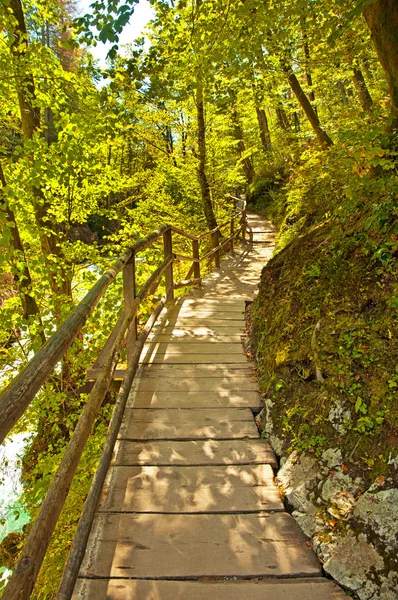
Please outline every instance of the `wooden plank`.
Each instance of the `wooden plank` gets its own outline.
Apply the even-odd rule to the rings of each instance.
[[[152,377],[142,378],[137,385],[136,389],[143,391],[159,392],[166,391],[184,391],[188,392],[201,391],[223,392],[228,390],[251,391],[258,391],[258,384],[247,377],[233,377],[220,379],[216,377],[185,377],[175,378],[171,377]]]
[[[205,515],[97,514],[80,574],[87,577],[176,578],[210,577],[303,576],[316,576],[320,574],[320,565],[312,551],[306,546],[304,537],[294,519],[286,513],[277,512],[273,514],[255,515],[251,514],[229,515]]]
[[[185,315],[168,317],[164,325],[178,327],[191,327],[204,326],[208,327],[223,326],[228,327],[231,332],[238,332],[244,328],[244,321],[243,314],[240,318],[230,319],[226,319],[225,316],[220,314],[216,316],[215,315],[209,316],[196,315],[192,317],[189,317]]]
[[[251,411],[247,408],[231,408],[229,409],[214,409],[210,411],[206,409],[181,409],[172,411],[160,409],[126,409],[125,420],[121,428],[119,438],[137,440],[166,439],[228,439],[249,437],[258,439],[259,435]]]
[[[203,298],[186,298],[178,299],[175,304],[176,307],[182,306],[186,307],[195,308],[215,306],[217,307],[221,305],[225,310],[244,310],[245,306],[245,299],[230,299],[226,297],[215,298],[209,297],[207,295]]]
[[[209,330],[205,332],[200,332],[200,329],[207,329],[205,328],[197,328],[197,331],[193,330],[190,330],[167,328],[160,333],[155,334],[150,338],[151,342],[177,342],[183,344],[195,342],[203,342],[209,344],[220,343],[242,343],[242,339],[246,339],[246,335],[242,332],[234,333],[227,333],[216,332]]]
[[[145,346],[143,351],[143,355],[160,354],[239,354],[243,354],[243,348],[240,339],[238,342],[232,343],[226,343],[220,342],[216,345],[200,341],[194,341],[182,343],[180,342],[163,342],[153,341]]]
[[[260,581],[177,581],[155,580],[107,579],[100,580],[86,579],[79,579],[76,585],[73,600],[105,600],[105,598],[115,600],[260,600],[341,600],[349,598],[334,582],[320,578],[267,579]]]
[[[220,363],[208,364],[188,365],[183,367],[176,365],[167,365],[159,364],[142,366],[141,373],[141,377],[148,377],[157,376],[178,378],[207,377],[225,378],[238,377],[247,377],[253,382],[253,371],[248,363],[244,365],[240,364],[233,365]]]
[[[240,321],[244,320],[244,313],[242,310],[236,311],[228,311],[223,309],[222,306],[217,309],[216,304],[214,307],[204,308],[206,307],[193,309],[186,307],[188,308],[183,307],[177,310],[175,309],[169,311],[167,315],[168,320],[172,320],[175,318],[199,318],[203,319],[212,318],[219,318],[223,320],[234,321]]]
[[[162,354],[157,354],[154,356],[141,356],[140,364],[147,364],[163,363],[170,364],[182,364],[186,365],[193,364],[212,364],[221,361],[224,363],[231,364],[238,363],[247,364],[248,360],[246,356],[243,353],[239,354],[231,354],[217,353],[217,345],[213,352],[207,354],[193,353],[175,354],[166,352]]]
[[[178,392],[174,391],[170,392],[161,391],[155,392],[144,392],[138,391],[134,394],[130,394],[128,406],[136,408],[167,408],[171,409],[184,408],[208,408],[247,407],[251,409],[258,410],[264,406],[264,402],[261,398],[259,393],[250,391],[239,392],[232,390],[221,392]]]
[[[167,441],[133,442],[120,439],[114,453],[113,465],[156,465],[160,466],[175,465],[193,466],[198,465],[228,465],[251,464],[270,464],[274,469],[278,468],[275,455],[270,446],[265,440],[254,439],[242,440],[237,439],[233,440],[219,440],[175,441],[171,444]]]
[[[232,465],[228,466],[203,466],[199,467],[173,466],[162,467],[154,466],[119,466],[110,468],[97,511],[102,512],[167,513],[173,514],[200,513],[223,513],[277,511],[284,509],[280,494],[273,481],[274,477],[272,469],[269,465],[254,465],[241,466]]]

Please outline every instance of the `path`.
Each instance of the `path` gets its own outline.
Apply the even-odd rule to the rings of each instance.
[[[242,346],[245,301],[255,296],[262,266],[271,255],[273,234],[269,223],[256,215],[248,215],[255,243],[236,250],[236,256],[225,259],[220,270],[211,274],[193,296],[179,300],[166,316],[143,353],[141,375],[131,392],[118,443],[95,520],[74,596],[74,600],[308,600],[337,600],[347,597],[337,586],[322,577],[319,564],[292,517],[286,513],[273,479],[276,460],[270,446],[260,438],[252,415],[263,406]]]

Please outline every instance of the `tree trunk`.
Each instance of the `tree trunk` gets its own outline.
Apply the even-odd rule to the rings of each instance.
[[[343,105],[347,105],[349,104],[349,100],[347,94],[344,83],[341,79],[336,82],[336,86],[340,94],[341,101]]]
[[[7,219],[12,225],[10,228],[11,236],[11,244],[13,249],[19,256],[17,261],[18,266],[14,264],[13,274],[17,285],[23,312],[24,319],[28,320],[31,317],[38,317],[40,323],[40,312],[35,298],[30,294],[33,286],[30,271],[27,262],[25,252],[14,213],[9,206],[0,189],[0,197],[5,206],[5,211]],[[2,187],[6,187],[6,181],[2,167],[0,164],[0,182]],[[46,340],[42,328],[40,334],[43,344]],[[16,261],[12,260],[13,264]]]
[[[256,111],[262,145],[265,152],[272,152],[272,146],[269,127],[267,117],[264,109],[259,107],[256,103]]]
[[[373,102],[372,98],[366,84],[362,71],[358,68],[352,66],[353,70],[353,82],[355,86],[361,106],[364,111],[368,112],[372,109]]]
[[[293,114],[294,123],[295,131],[296,133],[300,132],[301,129],[299,117],[296,111]]]
[[[201,191],[203,207],[208,229],[213,229],[217,227],[217,222],[214,213],[211,198],[210,188],[206,173],[206,130],[204,112],[203,86],[199,76],[197,78],[196,104],[197,112],[197,124],[198,130],[197,134],[198,146],[198,156],[199,162],[197,170],[197,175]]]
[[[280,127],[282,129],[285,131],[291,131],[291,127],[285,111],[282,105],[281,104],[277,106],[276,111],[277,120]]]
[[[384,70],[388,86],[391,103],[391,130],[398,130],[398,4],[397,0],[378,0],[365,7],[363,13],[371,34],[371,37],[377,52],[379,60]]]
[[[347,48],[346,55],[348,63],[352,69],[353,74],[352,79],[355,88],[362,108],[365,112],[370,112],[373,104],[372,98],[368,89],[362,72],[357,63],[353,60],[352,56],[352,52],[350,48]]]
[[[310,64],[310,51],[309,46],[308,37],[304,29],[304,23],[303,26],[303,45],[305,60],[305,71],[306,79],[309,90],[308,97],[311,102],[315,102],[315,94],[313,89],[313,85],[311,69]]]
[[[232,110],[233,127],[234,133],[234,137],[237,142],[237,146],[241,157],[242,166],[247,182],[249,185],[253,182],[255,175],[254,167],[250,158],[251,157],[245,156],[246,152],[245,144],[243,138],[243,132],[238,113],[235,106],[234,106]]]
[[[296,76],[290,68],[286,66],[283,67],[292,90],[304,111],[311,126],[322,148],[325,149],[333,145],[333,142],[326,132],[321,128],[318,116],[315,111],[303,90]]]
[[[36,104],[36,94],[33,76],[26,70],[27,64],[27,41],[28,37],[21,0],[10,0],[9,6],[16,22],[12,29],[13,40],[10,48],[14,63],[18,83],[17,90],[23,134],[25,140],[29,140],[40,128],[40,114]],[[59,309],[66,299],[59,299],[60,295],[71,298],[71,283],[64,267],[60,266],[60,274],[51,258],[51,254],[61,258],[60,254],[59,243],[63,236],[63,232],[54,230],[47,215],[47,202],[41,189],[34,186],[32,190],[33,196],[33,206],[41,244],[42,253],[47,264],[49,281],[54,294],[55,304],[59,303]]]

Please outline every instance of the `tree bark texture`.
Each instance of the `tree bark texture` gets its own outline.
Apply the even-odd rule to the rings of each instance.
[[[260,137],[263,148],[267,152],[272,151],[272,146],[270,133],[267,116],[264,109],[259,107],[256,103],[256,112],[260,133]]]
[[[364,111],[368,112],[372,109],[373,102],[372,98],[368,89],[362,71],[358,68],[352,65],[353,73],[353,82],[355,86],[361,106]]]
[[[285,111],[282,105],[278,105],[276,109],[276,113],[278,124],[281,129],[285,131],[291,131],[291,127]]]
[[[398,130],[398,4],[397,0],[377,0],[377,1],[365,7],[363,14],[370,30],[371,37],[375,47],[380,62],[384,70],[388,86],[391,103],[391,130]]]
[[[206,131],[204,111],[203,85],[198,76],[197,83],[196,99],[197,121],[198,158],[199,162],[197,170],[197,174],[201,192],[204,213],[205,215],[207,227],[211,230],[217,227],[217,222],[214,213],[211,198],[210,188],[206,173]]]
[[[232,113],[234,137],[237,142],[238,151],[241,157],[242,166],[246,180],[247,180],[248,184],[252,183],[255,176],[254,168],[250,157],[246,156],[246,149],[243,137],[243,132],[238,113],[234,105]]]
[[[289,67],[283,67],[292,90],[304,111],[311,126],[322,148],[325,149],[333,145],[333,142],[326,132],[322,128],[318,116],[315,111],[308,98],[304,92],[296,76]]]
[[[304,30],[303,35],[303,45],[305,60],[305,69],[306,79],[309,90],[308,97],[311,102],[315,102],[315,94],[313,89],[313,85],[311,69],[310,64],[310,51],[308,39],[307,35]]]

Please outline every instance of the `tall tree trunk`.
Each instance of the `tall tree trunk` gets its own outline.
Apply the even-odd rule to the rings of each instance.
[[[206,173],[206,131],[204,111],[203,85],[199,75],[197,78],[196,102],[197,116],[197,126],[198,156],[199,162],[197,170],[197,174],[201,192],[203,208],[208,229],[213,229],[217,227],[217,222],[214,213],[211,198],[210,188]]]
[[[23,134],[25,140],[29,140],[40,128],[40,114],[36,104],[36,96],[34,80],[32,75],[27,68],[27,41],[28,37],[21,0],[10,0],[9,5],[11,12],[15,19],[15,23],[12,29],[12,42],[10,48],[14,63],[17,79],[17,90]],[[47,264],[48,274],[51,287],[54,294],[55,305],[60,307],[65,301],[56,302],[59,296],[71,298],[71,282],[62,264],[59,272],[50,256],[54,255],[62,259],[59,246],[59,242],[64,238],[62,231],[56,231],[47,216],[48,205],[41,189],[33,186],[33,205],[43,256]],[[58,307],[55,312],[59,312]]]
[[[370,61],[368,57],[365,57],[362,62],[367,77],[369,81],[373,81],[374,79],[374,75],[370,65]]]
[[[372,39],[380,62],[384,70],[388,86],[391,103],[391,130],[398,130],[398,4],[397,0],[378,0],[365,7],[363,13],[371,34]]]
[[[282,66],[285,72],[292,90],[304,111],[311,126],[322,148],[325,149],[333,145],[333,142],[326,132],[322,128],[318,117],[308,98],[304,92],[294,72],[287,66]]]
[[[187,150],[186,146],[188,134],[187,136],[187,133],[185,121],[183,112],[180,114],[181,122],[181,136],[182,154],[184,161],[186,158]]]
[[[250,185],[253,181],[255,174],[254,168],[250,157],[246,156],[246,149],[243,137],[243,132],[238,113],[235,106],[233,105],[232,114],[234,137],[237,142],[238,151],[241,157],[242,167],[248,184]]]
[[[367,112],[371,110],[373,103],[372,98],[368,89],[362,71],[358,68],[352,65],[353,73],[353,82],[357,92],[359,100],[363,110]]]
[[[5,211],[7,219],[11,224],[10,230],[11,234],[11,246],[18,256],[17,264],[14,264],[13,273],[15,281],[17,285],[23,312],[24,319],[28,320],[31,316],[38,318],[41,324],[40,313],[36,300],[31,294],[33,284],[24,249],[15,215],[3,195],[2,188],[6,187],[6,181],[2,167],[0,164],[0,182],[2,187],[0,189],[0,197],[5,206]],[[42,327],[40,334],[43,344],[46,340]]]
[[[281,129],[285,131],[291,131],[291,126],[285,111],[282,105],[280,103],[276,108],[276,114],[278,123]]]
[[[305,31],[305,24],[304,21],[302,25],[303,35],[303,45],[305,60],[305,72],[307,84],[309,89],[308,93],[308,97],[311,102],[315,102],[315,94],[313,88],[313,83],[311,70],[310,63],[310,51],[308,37]]]
[[[370,112],[373,104],[372,98],[368,89],[362,72],[357,62],[353,59],[352,54],[351,48],[347,48],[346,53],[347,61],[351,68],[353,73],[352,80],[357,93],[358,98],[360,102],[362,109],[366,112]]]
[[[343,80],[339,80],[336,82],[336,86],[340,94],[341,101],[343,105],[348,105],[349,101],[346,90]]]
[[[256,102],[256,112],[260,133],[260,138],[262,143],[263,149],[267,152],[272,152],[272,146],[270,133],[267,116],[264,109],[259,107]]]

